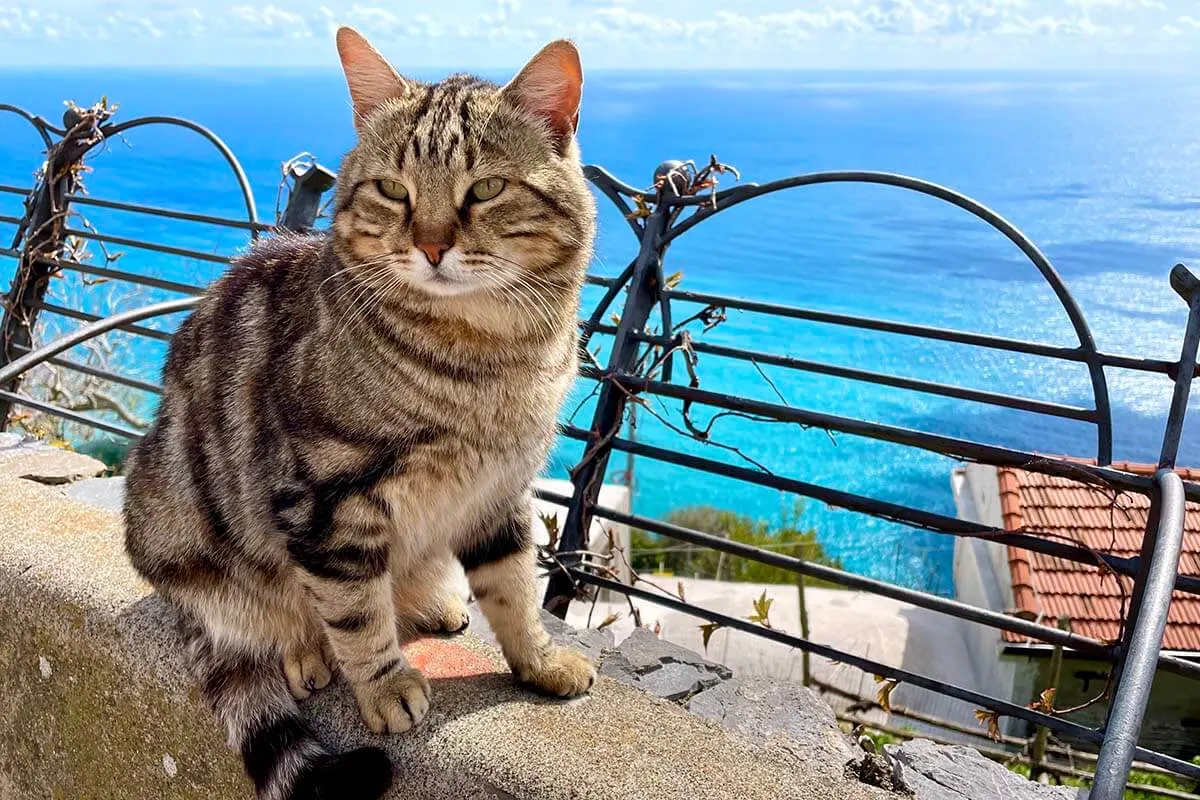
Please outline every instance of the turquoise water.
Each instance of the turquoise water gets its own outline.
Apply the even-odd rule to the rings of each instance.
[[[580,134],[584,157],[634,185],[646,185],[660,160],[722,158],[752,182],[823,169],[876,169],[906,173],[951,186],[993,207],[1029,234],[1049,256],[1078,300],[1102,351],[1177,359],[1186,310],[1167,285],[1168,268],[1179,259],[1200,263],[1200,86],[1174,78],[1071,75],[806,73],[662,74],[608,73],[590,77]],[[682,238],[668,251],[667,272],[683,271],[682,288],[1067,345],[1075,343],[1067,317],[1036,270],[1002,237],[963,212],[929,198],[878,186],[823,186],[788,192],[726,211]],[[28,73],[0,71],[0,98],[53,118],[65,97],[88,103],[103,94],[121,104],[120,116],[175,113],[217,131],[237,154],[253,187],[260,217],[273,216],[281,162],[303,150],[332,166],[353,141],[341,77],[327,73],[148,72]],[[1080,405],[1092,404],[1090,382],[1083,366],[731,311],[728,321],[703,336],[704,340],[836,364]],[[752,366],[701,356],[702,387],[817,410],[1044,452],[1095,456],[1095,430],[1080,423],[764,367],[773,387]],[[714,436],[779,474],[953,515],[949,459],[852,437],[726,418],[715,423]],[[245,214],[228,167],[208,145],[186,130],[141,128],[109,144],[92,159],[87,188],[97,197],[227,215]],[[854,571],[943,592],[951,590],[952,540],[807,502],[802,515],[827,548]],[[655,517],[685,505],[708,502],[774,520],[793,502],[780,494],[639,459],[635,466],[635,511]],[[1110,369],[1116,457],[1144,461],[1155,458],[1171,388],[1167,379]],[[242,232],[87,209],[99,231],[231,254],[248,241]],[[0,183],[29,185],[40,144],[24,122],[0,114]],[[614,275],[633,257],[637,243],[603,197],[595,272]],[[202,282],[217,274],[219,266],[114,247],[125,269]],[[131,295],[109,284],[85,287],[71,277],[54,283],[54,295],[100,312],[147,302],[158,294]],[[682,441],[649,412],[640,413],[636,436],[731,463],[748,464],[732,451]],[[162,348],[138,340],[118,353],[128,371],[154,377]],[[1200,463],[1199,422],[1185,431],[1182,462]],[[581,451],[566,443],[551,468],[559,476]],[[0,214],[19,215],[19,197],[0,194]],[[678,425],[679,407],[668,401],[651,409]],[[624,458],[611,464],[610,480],[623,480]],[[591,409],[585,405],[574,421],[586,428]],[[7,283],[12,264],[0,259],[0,279]],[[682,307],[676,320],[699,309]]]

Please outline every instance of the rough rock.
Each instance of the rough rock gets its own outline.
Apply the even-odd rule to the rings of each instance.
[[[668,663],[657,669],[642,676],[637,685],[644,690],[654,695],[670,701],[684,700],[702,690],[701,672],[691,665],[678,663]]]
[[[599,673],[665,699],[680,702],[732,676],[732,672],[724,666],[707,660],[695,652],[661,639],[649,630],[637,628],[616,648],[604,651],[599,661]]]
[[[695,652],[660,638],[652,632],[643,628],[635,628],[627,638],[619,645],[619,649],[626,657],[636,672],[643,674],[650,672],[670,663],[690,664],[702,671],[711,673],[721,679],[732,678],[732,671],[722,665],[707,660]]]
[[[587,628],[576,630],[543,608],[541,612],[542,620],[555,643],[579,650],[595,662],[600,660],[604,651],[613,647],[615,642],[612,632],[607,629],[597,629]]]
[[[829,763],[833,769],[839,770],[858,754],[849,740],[839,728],[833,711],[815,692],[797,682],[785,682],[767,678],[752,677],[731,679],[699,693],[687,703],[688,710],[754,741],[764,741],[778,734],[784,734],[817,760]]]
[[[975,750],[962,746],[941,746],[919,738],[899,745],[885,745],[884,751],[893,764],[897,778],[904,789],[913,793],[917,800],[1085,800],[1087,790],[1061,786],[1049,786],[1030,781],[983,756]]]
[[[73,499],[91,506],[114,511],[121,511],[123,502],[125,477],[114,477],[112,478],[87,478],[70,484],[65,490],[67,495]]]
[[[103,474],[107,468],[103,462],[85,455],[36,441],[24,441],[17,435],[10,433],[0,438],[0,478],[21,478],[51,485],[66,484],[84,478],[94,477]]]

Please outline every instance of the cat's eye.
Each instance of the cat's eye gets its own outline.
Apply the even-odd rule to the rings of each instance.
[[[494,198],[499,195],[506,185],[506,181],[501,178],[493,177],[479,180],[472,185],[469,194],[469,199],[473,201],[486,201]]]
[[[406,187],[399,181],[388,179],[377,180],[377,186],[380,192],[386,197],[395,201],[407,201],[409,198],[409,193]]]

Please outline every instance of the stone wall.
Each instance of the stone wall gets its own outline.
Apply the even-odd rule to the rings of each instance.
[[[969,750],[909,744],[883,756],[862,751],[839,731],[829,708],[811,691],[793,682],[738,678],[727,669],[639,628],[619,643],[607,631],[573,630],[548,617],[554,637],[594,658],[602,676],[589,696],[566,703],[539,698],[513,683],[477,614],[473,616],[475,633],[452,640],[423,640],[407,645],[408,658],[431,678],[434,708],[420,728],[403,736],[376,738],[362,726],[347,688],[339,681],[303,706],[322,737],[338,748],[378,742],[397,765],[398,781],[388,798],[577,798],[581,800],[761,799],[886,800],[914,791],[921,800],[988,800],[1000,796],[975,787],[1003,786],[1011,800],[1072,796],[1028,784]],[[0,696],[0,800],[233,800],[251,797],[249,785],[182,666],[172,613],[133,572],[122,552],[119,514],[111,507],[114,485],[98,477],[103,466],[79,455],[0,440],[0,658],[5,683]],[[954,773],[954,787],[941,778]]]

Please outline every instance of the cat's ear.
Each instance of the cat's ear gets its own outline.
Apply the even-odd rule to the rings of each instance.
[[[338,29],[336,35],[336,45],[350,92],[355,118],[355,127],[361,127],[369,116],[381,105],[388,100],[403,97],[410,88],[407,83],[383,57],[362,35],[352,28],[344,26]]]
[[[567,40],[558,40],[549,44],[531,59],[514,79],[503,89],[503,93],[513,104],[548,123],[556,138],[561,149],[577,129],[583,81],[582,69],[578,51],[573,43]]]

